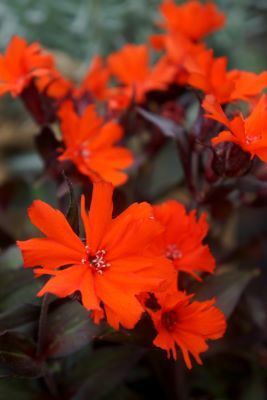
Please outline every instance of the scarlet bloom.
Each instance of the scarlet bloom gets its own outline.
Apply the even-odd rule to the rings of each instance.
[[[75,89],[74,96],[77,97],[85,92],[89,93],[94,97],[99,100],[105,100],[107,93],[107,87],[109,79],[110,74],[108,68],[104,64],[103,60],[98,54],[92,60],[88,70],[79,88]]]
[[[110,107],[114,109],[122,109],[128,107],[131,101],[133,100],[138,103],[144,101],[146,93],[152,90],[163,90],[167,88],[168,84],[172,81],[175,71],[173,67],[165,57],[161,58],[153,67],[150,67],[149,58],[149,52],[146,45],[137,45],[127,44],[120,50],[110,55],[107,60],[109,69],[110,71],[122,85],[121,87],[111,88],[109,92],[110,97]]]
[[[37,86],[38,90],[40,93],[44,93],[48,96],[54,99],[59,100],[63,99],[70,95],[72,93],[73,87],[73,83],[68,79],[64,77],[55,69],[54,69],[51,74],[46,76],[42,76],[37,82]]]
[[[158,311],[150,313],[152,320],[157,331],[157,335],[153,343],[157,346],[167,351],[169,357],[172,355],[175,360],[177,357],[177,345],[181,350],[187,367],[191,369],[192,365],[190,358],[190,353],[199,364],[202,364],[199,354],[208,350],[207,340],[211,339],[213,340],[221,338],[224,334],[226,327],[226,322],[223,313],[214,306],[214,300],[200,302],[196,301],[190,303],[190,297],[181,292],[177,292],[174,296],[166,296],[165,300],[161,303],[162,308]]]
[[[124,183],[128,177],[122,170],[130,166],[133,162],[133,158],[132,154],[128,149],[113,145],[123,137],[123,131],[120,125],[112,121],[104,123],[103,118],[96,114],[95,105],[89,105],[81,116],[77,115],[71,102],[65,102],[59,112],[59,116],[61,121],[61,128],[66,149],[59,157],[59,160],[71,160],[76,166],[81,173],[87,176],[93,181],[103,180],[111,183],[116,186]]]
[[[170,33],[179,33],[194,41],[202,40],[207,35],[223,27],[225,22],[225,16],[217,9],[216,5],[211,2],[204,4],[196,0],[191,0],[177,6],[173,0],[165,0],[159,8],[163,18],[163,22],[159,25]]]
[[[97,318],[101,318],[104,310],[109,324],[117,330],[120,324],[128,328],[133,328],[141,316],[143,309],[136,297],[140,292],[154,290],[173,277],[172,268],[168,260],[153,254],[149,248],[152,242],[162,229],[159,223],[153,219],[152,207],[147,203],[133,204],[117,217],[112,220],[112,198],[113,188],[111,184],[105,183],[96,183],[93,189],[93,194],[89,214],[85,209],[85,198],[81,198],[81,217],[83,222],[86,238],[85,243],[76,235],[61,212],[39,200],[35,201],[29,209],[29,216],[31,221],[46,237],[17,242],[22,252],[25,267],[36,267],[35,272],[38,276],[46,274],[52,276],[37,295],[42,296],[46,293],[52,293],[62,298],[70,295],[77,291],[81,293],[82,303],[86,309],[95,311]]]
[[[165,50],[167,59],[171,65],[175,68],[175,73],[173,81],[174,82],[181,85],[184,85],[188,83],[188,72],[186,66],[189,60],[194,59],[197,55],[205,50],[205,45],[202,43],[196,42],[198,43],[193,42],[185,36],[178,33],[173,34],[161,35],[152,35],[150,39],[152,46],[157,50]]]
[[[237,144],[246,152],[250,153],[252,158],[256,155],[263,161],[267,163],[267,96],[263,95],[258,102],[248,117],[246,119],[241,113],[230,120],[228,118],[219,104],[212,95],[210,95],[205,97],[202,105],[206,112],[206,117],[213,119],[225,125],[228,129],[221,132],[211,140],[214,145],[223,142],[232,142]]]
[[[13,97],[20,95],[23,90],[28,86],[32,79],[46,75],[50,73],[54,66],[54,62],[52,56],[43,52],[43,51],[38,43],[27,44],[26,40],[23,39],[18,36],[14,36],[11,41],[4,55],[0,55],[0,95],[10,92]]]
[[[85,77],[79,86],[76,87],[73,82],[65,78],[56,70],[49,76],[45,76],[41,78],[38,82],[38,87],[41,92],[44,91],[51,97],[57,99],[61,99],[65,97],[69,97],[78,98],[86,94],[95,98],[99,100],[104,100],[106,96],[107,86],[109,78],[109,73],[108,69],[104,65],[102,58],[97,55],[93,58]]]
[[[212,50],[206,50],[198,52],[191,53],[184,63],[185,68],[188,72],[188,83],[192,86],[203,91],[206,94],[212,94],[220,104],[231,102],[237,100],[249,100],[258,95],[267,85],[267,71],[260,74],[237,70],[227,71],[227,58],[225,57],[214,58]]]
[[[156,248],[165,256],[172,261],[173,265],[177,271],[183,271],[190,274],[196,278],[200,279],[196,272],[204,272],[213,273],[215,266],[215,261],[209,249],[208,245],[204,245],[203,241],[207,234],[208,230],[208,225],[206,221],[206,215],[204,212],[197,221],[196,216],[196,212],[192,211],[187,214],[185,207],[176,201],[171,200],[159,205],[153,206],[153,210],[155,217],[164,227],[164,231],[155,242]]]

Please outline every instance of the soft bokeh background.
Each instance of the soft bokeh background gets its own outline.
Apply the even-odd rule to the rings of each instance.
[[[85,62],[89,61],[93,53],[97,52],[105,54],[116,49],[127,41],[142,42],[151,33],[153,21],[157,18],[157,7],[161,0],[64,0],[60,1],[48,0],[1,0],[0,7],[0,41],[2,49],[15,32],[24,36],[29,40],[38,40],[44,45],[52,49],[61,50],[74,57]],[[214,2],[228,15],[228,23],[224,32],[217,34],[214,42],[219,53],[231,54],[231,61],[236,67],[245,69],[260,70],[266,66],[267,8],[267,2],[263,0],[218,0]]]
[[[79,79],[85,71],[93,54],[98,53],[105,55],[117,49],[126,42],[143,43],[155,28],[154,23],[158,18],[157,8],[161,0],[50,0],[0,0],[0,49],[4,50],[12,35],[17,34],[24,36],[28,41],[39,41],[50,50],[55,51],[61,71],[74,79]],[[218,0],[214,2],[226,13],[228,21],[225,29],[209,38],[209,44],[213,46],[218,55],[226,54],[229,58],[229,63],[232,68],[240,68],[259,72],[267,67],[267,0]],[[17,100],[15,103],[6,97],[0,100],[0,184],[5,183],[11,174],[20,175],[30,170],[40,171],[42,167],[40,160],[32,149],[33,137],[36,129]],[[18,142],[18,125],[20,138]]]
[[[157,8],[161,1],[156,0],[61,0],[0,0],[0,49],[4,50],[12,35],[17,34],[24,36],[28,41],[40,41],[42,45],[56,52],[59,66],[63,72],[77,79],[82,76],[93,54],[98,53],[105,55],[117,49],[126,42],[143,43],[155,28],[153,24],[158,18]],[[210,44],[214,47],[218,55],[226,54],[229,58],[230,66],[259,72],[267,67],[267,4],[266,0],[218,0],[214,2],[226,13],[228,20],[226,28],[209,39]],[[17,130],[13,122],[14,114],[17,118],[21,117],[20,124],[20,129],[25,130],[24,140],[33,130],[28,124],[24,125],[26,116],[21,111],[18,105],[13,103],[5,107],[6,102],[1,101],[0,106],[5,109],[0,118],[0,122],[4,118],[1,129],[0,150],[1,155],[5,149],[9,150],[9,142],[13,137],[13,130]],[[4,174],[3,165],[0,169],[0,183]]]

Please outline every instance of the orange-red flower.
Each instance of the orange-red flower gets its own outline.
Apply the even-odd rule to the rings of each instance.
[[[109,79],[110,74],[108,68],[104,64],[103,59],[97,54],[92,60],[88,70],[80,86],[75,91],[73,96],[78,97],[85,92],[90,93],[94,97],[99,100],[105,100],[107,93],[107,87]]]
[[[59,116],[61,121],[61,128],[66,149],[59,158],[61,160],[71,160],[76,166],[81,173],[89,177],[93,181],[102,180],[110,182],[114,185],[121,185],[127,180],[128,176],[122,170],[130,166],[133,162],[133,157],[131,152],[127,149],[123,147],[115,146],[115,143],[119,141],[123,136],[123,130],[120,125],[112,121],[104,123],[103,118],[96,114],[95,105],[89,105],[81,116],[77,115],[71,102],[65,102],[59,112]]]
[[[223,27],[225,22],[225,16],[217,9],[216,5],[211,2],[204,4],[197,0],[191,0],[177,6],[173,0],[165,0],[159,8],[163,18],[163,22],[159,25],[170,33],[178,33],[183,35],[194,41],[203,39],[207,35]]]
[[[199,279],[197,272],[204,272],[213,273],[215,266],[215,261],[210,251],[208,246],[202,243],[208,232],[208,225],[206,221],[206,215],[204,212],[197,221],[196,216],[196,212],[192,211],[187,214],[185,207],[181,204],[174,200],[170,200],[160,205],[153,206],[154,215],[159,222],[164,226],[165,230],[154,243],[158,250],[169,259],[171,260],[176,270],[186,272]]]
[[[153,67],[150,66],[149,59],[149,53],[147,45],[137,45],[127,44],[120,50],[110,55],[107,61],[111,73],[122,85],[121,87],[111,88],[109,92],[110,96],[110,107],[114,109],[122,109],[127,107],[133,99],[137,103],[144,101],[146,93],[152,90],[163,90],[167,88],[168,84],[172,81],[175,71],[173,67],[165,57],[161,58]]]
[[[185,36],[178,33],[173,34],[160,35],[152,35],[150,38],[150,42],[154,49],[159,50],[164,50],[166,53],[166,57],[169,62],[173,67],[175,71],[173,82],[182,85],[188,84],[188,72],[186,66],[189,61],[193,58],[194,59],[197,55],[205,50],[205,46],[203,43],[199,42],[196,43],[192,41]]]
[[[59,297],[66,297],[77,291],[81,293],[82,302],[86,309],[95,311],[97,316],[101,318],[103,305],[108,323],[117,330],[120,324],[128,328],[133,328],[141,316],[143,309],[136,297],[141,292],[153,290],[173,278],[173,268],[167,259],[153,254],[150,248],[151,243],[161,231],[162,227],[153,217],[152,207],[147,203],[133,204],[117,217],[112,220],[112,198],[113,188],[111,184],[101,182],[94,185],[92,199],[89,214],[85,209],[85,198],[81,198],[81,215],[84,227],[86,239],[85,243],[76,235],[61,212],[39,200],[35,201],[29,209],[29,217],[32,222],[46,237],[17,242],[22,252],[25,267],[36,267],[35,272],[38,276],[46,274],[52,276],[39,292],[38,297],[51,292]]]
[[[228,118],[222,109],[220,105],[213,96],[209,95],[205,97],[202,105],[206,112],[206,117],[213,119],[225,125],[228,129],[221,132],[217,136],[212,139],[213,144],[217,144],[223,142],[232,142],[237,144],[245,151],[251,154],[251,157],[258,156],[262,161],[267,162],[267,96],[263,95],[258,102],[255,107],[246,119],[241,113],[230,120]]]
[[[93,58],[85,77],[79,86],[75,86],[71,80],[64,78],[58,71],[54,70],[50,76],[45,76],[38,80],[38,87],[41,92],[44,91],[51,97],[57,99],[61,99],[67,96],[75,98],[78,98],[82,96],[87,93],[94,98],[100,100],[104,100],[106,96],[107,86],[109,78],[109,72],[107,68],[104,64],[102,58],[97,55]]]
[[[37,86],[38,90],[40,93],[44,93],[48,96],[54,99],[59,100],[66,98],[66,97],[72,93],[74,86],[72,82],[68,79],[64,77],[55,69],[54,69],[51,74],[46,76],[42,76],[37,82]]]
[[[34,78],[40,77],[51,73],[51,72],[54,67],[53,57],[43,51],[38,43],[33,43],[29,45],[26,41],[18,36],[14,36],[11,41],[4,55],[0,55],[0,95],[10,92],[13,97],[18,96],[29,84],[32,80]]]
[[[169,358],[172,353],[173,359],[177,358],[177,345],[181,350],[187,367],[191,368],[192,366],[189,354],[191,354],[198,363],[202,364],[200,357],[200,353],[205,352],[208,348],[206,341],[210,339],[214,340],[222,337],[226,328],[226,323],[223,313],[214,306],[214,300],[200,302],[196,301],[190,303],[190,297],[181,292],[177,292],[174,296],[166,296],[165,300],[161,303],[161,310],[154,312],[150,312],[154,325],[157,331],[157,335],[153,343],[157,346],[167,351]]]
[[[188,73],[188,83],[192,86],[203,91],[204,93],[213,95],[219,103],[223,104],[237,100],[249,100],[259,94],[267,85],[267,71],[260,74],[237,70],[227,71],[227,58],[225,57],[214,58],[212,50],[198,51],[200,52],[191,53],[184,63],[185,68]]]

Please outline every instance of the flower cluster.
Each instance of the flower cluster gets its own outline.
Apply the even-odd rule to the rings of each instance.
[[[207,233],[208,228],[204,214],[197,220],[194,212],[187,214],[184,207],[176,201],[170,201],[154,207],[147,203],[135,203],[130,206],[116,218],[112,218],[113,205],[112,200],[113,186],[108,183],[94,183],[93,193],[89,213],[85,210],[85,198],[81,197],[81,214],[86,238],[83,242],[74,232],[62,213],[41,201],[35,201],[29,210],[29,216],[32,222],[46,237],[17,242],[23,254],[25,267],[34,267],[35,276],[47,275],[52,276],[38,294],[38,297],[51,292],[59,297],[66,297],[80,291],[82,303],[86,309],[91,311],[92,318],[97,322],[104,318],[116,330],[121,326],[130,329],[134,327],[145,311],[151,316],[158,334],[154,341],[155,345],[164,349],[176,358],[176,343],[181,349],[188,367],[192,367],[188,352],[201,364],[199,354],[207,349],[206,340],[220,338],[225,332],[225,320],[223,314],[213,306],[214,301],[190,302],[192,294],[188,295],[179,289],[179,274],[183,271],[201,279],[197,272],[213,272],[215,263],[208,246],[202,243]],[[158,306],[156,312],[149,302],[151,295]]]
[[[36,276],[49,275],[49,279],[37,295],[52,293],[61,298],[79,293],[80,300],[96,323],[104,319],[115,329],[122,327],[132,330],[144,315],[150,318],[157,333],[153,343],[175,358],[178,346],[181,350],[187,366],[191,367],[190,354],[201,364],[200,354],[207,349],[207,339],[217,339],[223,336],[226,325],[222,312],[215,307],[215,299],[201,302],[194,300],[194,294],[181,283],[185,278],[203,284],[203,275],[214,273],[215,261],[208,245],[204,243],[208,233],[207,212],[189,211],[177,200],[168,200],[161,204],[133,203],[114,219],[112,196],[114,188],[132,180],[136,170],[142,161],[142,157],[128,139],[138,136],[128,130],[130,117],[141,112],[144,119],[137,122],[143,127],[152,121],[162,131],[166,118],[181,129],[182,134],[168,130],[166,136],[176,138],[189,190],[198,204],[206,205],[219,186],[211,189],[210,184],[226,176],[238,176],[246,173],[252,159],[256,156],[262,161],[267,162],[267,96],[261,93],[267,86],[267,71],[259,74],[246,71],[228,70],[226,56],[216,57],[203,41],[205,37],[224,26],[225,17],[213,3],[192,0],[178,6],[173,0],[164,0],[160,8],[161,19],[158,23],[159,32],[149,37],[149,44],[127,44],[104,59],[98,55],[94,57],[83,81],[76,85],[57,70],[53,56],[42,49],[37,43],[29,44],[22,38],[14,36],[5,54],[0,57],[0,94],[8,92],[14,97],[19,96],[35,120],[43,127],[53,123],[58,125],[60,134],[55,136],[57,170],[63,170],[83,187],[80,192],[86,193],[89,182],[94,186],[89,213],[86,209],[86,198],[81,196],[81,214],[85,239],[80,238],[61,212],[40,201],[35,201],[29,210],[30,220],[45,236],[17,242],[23,255],[25,267],[33,267]],[[199,116],[190,132],[185,136],[183,121],[188,110],[190,102],[200,99]],[[239,147],[238,160],[233,163],[229,158],[233,148],[220,147],[223,142]],[[153,125],[149,146],[156,153],[158,132]],[[194,166],[199,163],[203,176],[199,177]]]

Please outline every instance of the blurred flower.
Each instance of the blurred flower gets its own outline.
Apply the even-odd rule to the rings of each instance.
[[[203,91],[204,93],[213,95],[220,104],[226,103],[237,100],[248,100],[260,94],[267,85],[267,71],[260,74],[237,70],[227,71],[227,58],[225,57],[214,58],[213,54],[213,50],[207,49],[202,51],[191,53],[189,57],[185,60],[184,66],[188,73],[188,83],[192,86]]]
[[[110,74],[108,68],[104,64],[103,59],[97,54],[92,60],[88,70],[80,86],[75,90],[74,94],[75,98],[81,96],[84,92],[88,92],[92,94],[96,98],[99,100],[105,100],[106,98],[107,86],[109,79]]]
[[[188,60],[194,59],[197,54],[203,52],[206,48],[204,44],[197,42],[193,42],[187,37],[178,33],[174,33],[170,34],[159,34],[150,36],[150,41],[153,48],[158,51],[163,50],[166,52],[166,56],[169,61],[170,65],[172,65],[175,70],[173,81],[180,85],[184,85],[187,84],[188,78],[188,72],[185,66]]]
[[[64,77],[55,69],[54,69],[53,73],[48,76],[44,76],[37,80],[37,87],[40,93],[44,93],[51,98],[59,100],[69,96],[73,88],[73,83],[68,79]]]
[[[145,45],[137,45],[127,44],[120,50],[110,55],[107,61],[111,73],[123,86],[112,88],[109,91],[109,104],[112,109],[123,109],[128,107],[132,101],[139,103],[144,102],[146,93],[153,90],[164,90],[173,79],[175,70],[166,57],[162,57],[153,67],[150,66],[149,61],[149,56],[148,47]]]
[[[76,166],[81,173],[89,177],[92,181],[103,180],[111,183],[116,186],[124,183],[128,178],[126,173],[121,171],[133,164],[133,157],[131,152],[124,147],[114,146],[123,136],[123,130],[120,125],[112,121],[104,123],[103,118],[96,114],[95,105],[89,105],[81,116],[77,115],[71,102],[69,101],[64,103],[59,112],[59,116],[61,121],[61,128],[66,149],[63,154],[59,156],[59,160],[71,160]]]
[[[152,319],[157,332],[157,336],[154,341],[155,346],[159,347],[167,351],[169,358],[172,353],[173,358],[177,359],[177,345],[181,350],[187,367],[191,369],[192,365],[189,355],[190,353],[199,364],[203,364],[200,358],[200,353],[205,352],[208,348],[206,341],[210,339],[214,340],[222,337],[226,328],[226,324],[224,316],[221,311],[214,307],[214,300],[200,302],[196,301],[189,303],[190,297],[181,292],[177,292],[174,296],[166,296],[165,300],[160,302],[162,307],[160,311],[149,313]]]
[[[107,85],[109,78],[109,71],[104,65],[102,58],[100,56],[96,55],[92,60],[87,72],[80,85],[76,86],[73,82],[63,76],[56,70],[54,70],[53,74],[49,76],[45,76],[38,80],[38,87],[41,92],[45,91],[47,95],[58,100],[66,98],[72,98],[78,102],[79,98],[87,94],[92,97],[98,100],[104,100],[106,95]]]
[[[248,117],[246,119],[241,113],[230,120],[228,118],[219,104],[213,96],[209,95],[205,97],[202,105],[206,112],[207,112],[206,117],[213,119],[225,125],[228,129],[221,132],[211,140],[214,145],[223,142],[232,142],[238,145],[246,152],[250,153],[252,159],[256,154],[262,161],[267,162],[267,96],[263,95],[258,102]]]
[[[181,5],[176,5],[173,0],[164,0],[160,7],[160,11],[164,21],[159,25],[168,32],[173,33],[178,33],[183,35],[194,41],[202,39],[209,34],[223,27],[225,23],[225,16],[217,9],[216,5],[211,2],[204,4],[196,0],[191,0]]]
[[[85,244],[74,232],[61,212],[41,201],[35,201],[29,209],[30,220],[44,233],[45,237],[16,242],[22,251],[25,267],[31,267],[42,266],[34,270],[37,276],[48,274],[52,276],[37,295],[41,296],[47,293],[52,293],[60,297],[66,297],[80,290],[83,305],[89,310],[94,310],[99,321],[103,315],[101,306],[103,305],[108,323],[117,330],[120,324],[128,328],[133,328],[141,316],[143,309],[136,297],[139,293],[146,291],[152,291],[174,277],[171,265],[167,259],[153,254],[149,248],[152,242],[162,230],[161,225],[154,219],[151,206],[147,203],[133,204],[116,218],[112,219],[113,206],[112,201],[113,188],[111,184],[103,183],[94,184],[92,199],[89,214],[85,209],[85,198],[81,198],[81,215],[86,236]]]
[[[188,215],[184,206],[175,200],[169,200],[160,205],[153,206],[153,211],[156,219],[164,226],[165,230],[157,239],[154,244],[164,256],[171,260],[176,270],[187,272],[199,280],[200,279],[196,272],[206,272],[213,273],[215,266],[215,261],[207,245],[203,245],[203,241],[208,231],[208,225],[206,221],[206,213],[202,214],[198,221],[196,218],[196,211],[191,211]]]
[[[10,92],[13,97],[20,95],[33,79],[39,77],[46,76],[51,73],[54,67],[54,61],[52,56],[44,52],[38,43],[33,43],[29,45],[26,40],[18,36],[14,36],[11,41],[4,55],[0,55],[0,95]]]

